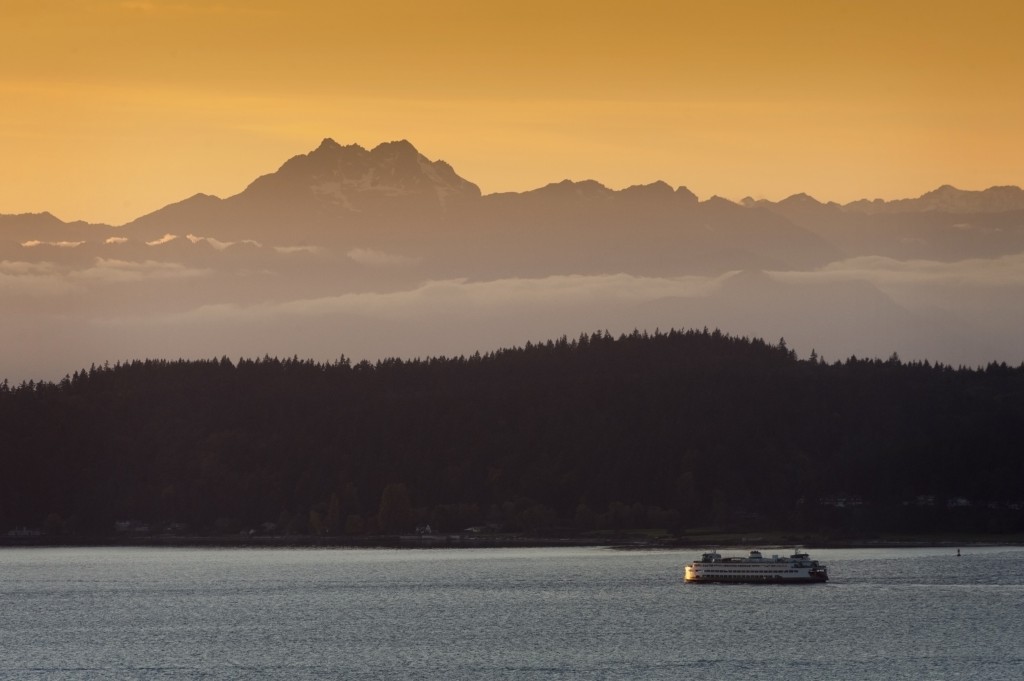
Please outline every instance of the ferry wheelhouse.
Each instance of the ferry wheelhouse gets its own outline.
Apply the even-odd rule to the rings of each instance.
[[[716,551],[706,552],[701,558],[686,565],[684,571],[684,581],[692,583],[822,583],[828,580],[827,566],[811,559],[807,553],[796,551],[790,556],[773,555],[765,558],[759,550],[751,550],[748,556],[724,557]]]

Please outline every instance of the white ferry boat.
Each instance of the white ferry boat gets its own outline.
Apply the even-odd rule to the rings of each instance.
[[[684,575],[685,582],[702,583],[822,583],[828,581],[827,566],[809,558],[809,554],[796,551],[790,556],[773,555],[769,557],[763,556],[760,551],[752,550],[748,556],[724,557],[716,551],[705,552],[700,560],[696,560],[685,566]]]

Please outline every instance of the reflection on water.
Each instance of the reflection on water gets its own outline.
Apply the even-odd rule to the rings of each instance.
[[[7,679],[504,679],[678,679],[685,676],[811,679],[1024,679],[1024,577],[1022,548],[970,548],[958,559],[954,549],[813,550],[811,556],[829,564],[829,584],[801,586],[683,585],[682,566],[701,552],[623,552],[606,549],[355,550],[235,549],[7,549],[0,552],[0,678]]]

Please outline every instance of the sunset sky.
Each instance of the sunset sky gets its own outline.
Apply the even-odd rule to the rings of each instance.
[[[491,2],[467,1],[346,3],[260,0],[0,0],[0,213],[51,211],[62,219],[121,223],[198,192],[228,196],[326,137],[367,146],[405,137],[429,158],[446,160],[486,193],[534,188],[557,180],[594,178],[613,188],[662,179],[708,196],[780,198],[802,191],[824,200],[913,197],[947,183],[966,189],[1024,183],[1024,45],[1024,5],[1013,2],[735,2]]]

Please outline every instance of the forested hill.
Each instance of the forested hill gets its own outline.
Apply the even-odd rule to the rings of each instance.
[[[787,347],[703,330],[612,337],[601,333],[468,357],[353,364],[344,359],[328,365],[299,360],[142,361],[82,371],[60,382],[0,387],[0,532],[21,526],[66,534],[93,535],[128,529],[201,533],[408,533],[420,522],[447,532],[478,526],[533,532],[639,527],[750,529],[853,532],[956,530],[989,532],[1024,531],[1024,366],[971,369],[855,358],[835,363],[798,359]]]

